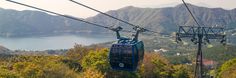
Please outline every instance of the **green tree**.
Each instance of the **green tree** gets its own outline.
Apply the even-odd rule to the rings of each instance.
[[[66,52],[66,57],[67,57],[71,60],[79,61],[80,62],[83,58],[85,56],[88,54],[89,50],[88,48],[78,44],[75,44],[74,48],[70,49],[68,49],[70,50]]]
[[[6,67],[0,66],[0,78],[19,78],[20,76],[15,72],[8,70]]]
[[[14,69],[18,72],[20,72],[20,75],[27,78],[38,78],[42,77],[43,73],[43,70],[41,69],[40,68],[38,65],[30,62],[19,62],[15,64],[14,63],[13,69]]]
[[[135,72],[127,71],[121,71],[115,70],[111,70],[106,73],[106,78],[140,78],[140,77],[139,73]]]
[[[168,64],[161,60],[156,58],[154,58],[153,60],[152,58],[152,63],[153,63],[155,67],[154,68],[154,73],[155,75],[154,76],[158,78],[167,78],[171,77],[171,70],[172,72],[171,68],[172,70],[171,66],[168,65]]]
[[[79,76],[76,72],[76,71],[73,70],[68,67],[66,67],[68,66],[62,63],[49,62],[45,65],[44,66],[43,68],[42,68],[44,72],[43,77],[44,78],[77,78]]]
[[[173,70],[172,71],[172,67],[169,63],[167,59],[161,56],[160,54],[156,53],[145,53],[145,54],[144,58],[143,63],[140,67],[138,72],[140,73],[141,77],[146,78],[166,78],[171,77],[171,74]]]
[[[110,67],[108,61],[108,49],[101,49],[99,50],[91,51],[83,58],[82,63],[82,67],[86,69],[91,68],[98,69],[98,70],[103,72],[108,71]]]
[[[105,78],[105,75],[101,72],[98,70],[92,68],[88,68],[88,70],[87,68],[85,72],[83,72],[83,78]]]
[[[61,59],[61,57],[55,56],[23,56],[23,59],[26,58],[24,57],[29,58],[26,60],[22,60],[20,56],[19,60],[21,60],[13,64],[13,69],[17,74],[18,72],[20,76],[24,78],[77,78],[78,76],[78,75],[75,71],[71,69],[66,65],[60,61]]]
[[[190,78],[190,72],[192,71],[189,71],[187,66],[185,65],[175,65],[173,67],[174,69],[174,73],[172,74],[174,78]]]
[[[232,59],[228,61],[227,61],[219,68],[219,72],[217,76],[219,78],[236,78],[236,58]]]
[[[68,66],[70,67],[68,68],[75,70],[77,72],[83,71],[82,70],[83,67],[81,65],[82,59],[89,53],[91,49],[90,49],[87,47],[77,44],[76,44],[75,43],[74,48],[69,49],[66,53],[65,56],[66,58],[62,60],[60,60]]]

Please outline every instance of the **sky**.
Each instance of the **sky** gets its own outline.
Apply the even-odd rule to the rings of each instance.
[[[153,8],[170,7],[177,6],[175,5],[179,4],[183,2],[180,0],[74,0],[97,9],[103,12],[105,12],[110,10],[114,10],[128,6],[132,6],[144,8]],[[98,13],[73,3],[68,0],[13,0],[15,1],[31,5],[42,8],[48,10],[56,12],[67,15],[76,16],[74,17],[84,18],[91,17],[97,14]],[[185,2],[190,3],[195,5],[207,7],[214,8],[218,7],[223,8],[228,10],[236,8],[236,0],[185,0]],[[23,6],[8,2],[5,0],[0,0],[0,8],[9,9],[13,9],[21,11],[24,10],[36,10],[34,9],[28,8]]]

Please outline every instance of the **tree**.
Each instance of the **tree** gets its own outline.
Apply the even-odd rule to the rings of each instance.
[[[73,70],[71,69],[66,65],[62,63],[50,62],[46,63],[48,64],[43,65],[43,68],[42,68],[44,72],[43,77],[44,78],[77,78],[79,76],[78,73],[77,73]]]
[[[15,64],[14,63],[13,69],[20,73],[21,76],[28,78],[38,78],[42,77],[43,73],[43,70],[39,68],[41,67],[36,64],[29,62],[19,62]]]
[[[106,78],[140,78],[140,77],[139,73],[130,71],[121,71],[115,70],[111,70],[106,73]]]
[[[108,49],[101,49],[99,50],[91,51],[83,58],[82,63],[82,67],[86,69],[91,68],[93,68],[103,72],[108,71],[110,67],[109,65],[108,58]]]
[[[190,74],[192,74],[190,72],[192,71],[189,71],[187,65],[175,65],[173,66],[174,70],[174,73],[171,75],[175,78],[190,78]]]
[[[105,78],[105,74],[104,76],[103,73],[98,70],[91,68],[87,68],[89,69],[85,69],[87,70],[83,72],[83,78]]]
[[[220,72],[218,73],[217,78],[236,78],[236,58],[232,59],[228,61],[227,61],[220,67],[218,71]]]
[[[7,67],[0,66],[0,78],[19,78],[20,76],[15,72],[11,71],[7,69],[5,68]]]
[[[66,55],[65,53],[66,58],[62,60],[61,61],[67,65],[72,69],[78,72],[82,71],[82,68],[81,63],[83,58],[89,53],[91,49],[87,47],[77,44],[76,45],[75,43],[74,48],[69,49],[66,53]]]
[[[166,78],[171,77],[172,68],[167,59],[161,56],[160,54],[156,53],[145,53],[144,59],[143,61],[143,65],[141,65],[140,69],[139,67],[139,72],[141,76],[141,77],[146,78]]]
[[[18,58],[22,61],[17,61],[17,62],[13,64],[13,71],[16,71],[14,72],[19,73],[20,77],[27,78],[77,78],[78,76],[78,74],[73,70],[72,70],[66,65],[60,61],[60,57],[54,56],[27,56],[28,59],[27,60],[23,60],[20,58]],[[24,59],[25,55],[23,58]]]
[[[89,53],[89,49],[81,45],[77,44],[73,47],[75,48],[69,49],[70,50],[66,52],[66,57],[67,57],[71,60],[79,61],[80,62],[83,58],[85,56]]]

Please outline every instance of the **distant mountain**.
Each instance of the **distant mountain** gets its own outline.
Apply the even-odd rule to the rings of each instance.
[[[85,30],[82,23],[78,22],[68,19],[59,16],[49,15],[49,14],[37,11],[28,11],[30,10],[21,11],[2,9],[0,8],[0,36],[10,37],[21,36],[46,35],[54,34],[67,33],[72,33],[79,32],[79,30]]]
[[[110,33],[112,32],[102,28],[96,27],[83,23],[68,19],[58,16],[50,15],[42,12],[36,11],[28,11],[30,10],[23,11],[19,11],[4,9],[0,9],[0,36],[9,37],[13,36],[18,36],[49,35],[53,34],[78,33]],[[190,15],[183,4],[181,4],[174,7],[160,8],[141,8],[130,6],[119,9],[106,12],[111,15],[119,18],[134,24],[142,26],[148,29],[151,29],[155,31],[166,32],[164,33],[171,32],[175,32],[177,27],[176,24],[183,25],[193,25],[195,24]],[[200,7],[188,4],[193,13],[197,17],[199,22],[208,26],[217,25],[215,24],[222,25],[228,25],[235,28],[236,22],[236,9],[230,10],[226,10],[219,8],[210,8]],[[130,29],[132,28],[123,23],[103,15],[99,14],[93,17],[87,18],[85,20],[99,24],[107,26],[122,26],[125,28]]]
[[[176,24],[183,25],[196,25],[186,8],[183,4],[180,4],[175,7],[159,8],[139,8],[130,6],[116,10],[111,11],[107,12],[107,13],[111,15],[130,22],[135,24],[143,26],[146,28],[151,29],[157,31],[167,32],[171,32],[176,31],[177,26],[176,25]],[[216,25],[228,25],[233,26],[231,25],[236,25],[236,9],[230,10],[226,10],[219,8],[210,8],[200,7],[189,4],[188,4],[193,13],[194,13],[195,17],[197,17],[199,22],[208,26]],[[112,24],[123,26],[127,26],[113,19],[100,14],[97,15],[97,16],[89,18],[87,18],[87,20],[101,24],[109,25]]]
[[[0,46],[0,55],[3,54],[9,54],[13,52],[13,51],[10,50],[2,46]]]

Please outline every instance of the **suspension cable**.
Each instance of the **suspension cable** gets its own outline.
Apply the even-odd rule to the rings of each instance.
[[[93,8],[86,5],[73,0],[69,0],[72,2],[87,8],[102,14],[114,19],[115,19],[122,22],[127,24],[136,28],[140,28],[146,31],[152,32],[155,33],[159,33],[154,31],[153,31],[143,28],[141,28],[141,27],[128,22],[113,16],[98,10]]]
[[[10,0],[5,0],[7,1],[21,5],[32,8],[43,11],[49,13],[61,16],[66,18],[73,19],[74,20],[83,22],[89,24],[99,27],[106,28],[104,29],[114,30],[114,28],[109,27],[97,24],[90,22],[80,19],[70,16],[61,14],[54,12],[39,8],[29,5],[14,1]],[[121,30],[124,32],[128,32],[133,33],[132,31],[126,30]]]
[[[182,1],[186,7],[192,17],[199,27],[201,26],[196,19],[191,11],[187,5],[184,0],[182,0]]]

